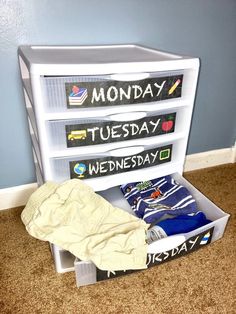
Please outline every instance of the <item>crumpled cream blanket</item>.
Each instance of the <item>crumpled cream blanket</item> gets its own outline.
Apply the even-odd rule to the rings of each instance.
[[[140,219],[120,209],[113,206],[103,198],[97,194],[87,185],[78,179],[73,179],[60,184],[52,182],[47,182],[35,191],[31,196],[21,215],[21,218],[29,234],[38,239],[51,242],[69,251],[80,259],[86,261],[92,261],[99,269],[113,271],[118,270],[139,269],[143,269],[147,268],[146,263],[147,256],[146,231],[150,226]]]

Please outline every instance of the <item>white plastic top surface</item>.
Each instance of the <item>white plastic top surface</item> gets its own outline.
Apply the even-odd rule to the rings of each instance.
[[[184,58],[180,56],[136,45],[110,45],[108,46],[21,46],[20,50],[27,59],[29,63],[34,64],[102,64],[109,63],[152,62],[163,61],[178,60]]]

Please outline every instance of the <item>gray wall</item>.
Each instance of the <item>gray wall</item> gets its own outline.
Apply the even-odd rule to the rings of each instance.
[[[236,85],[235,64],[236,46],[235,42],[236,26],[236,0],[230,0],[171,0],[90,0],[86,1],[78,0],[0,0],[0,152],[0,188],[8,187],[35,182],[35,177],[27,123],[17,59],[17,46],[24,44],[76,44],[80,45],[91,44],[137,43],[177,53],[201,57],[201,71],[188,149],[188,154],[229,147],[234,144],[236,127],[235,121],[236,113]]]

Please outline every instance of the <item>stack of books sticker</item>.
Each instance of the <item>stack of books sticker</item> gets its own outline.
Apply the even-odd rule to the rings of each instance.
[[[88,96],[86,88],[80,88],[77,86],[73,86],[72,89],[72,91],[69,96],[69,104],[72,106],[81,106],[87,97]]]

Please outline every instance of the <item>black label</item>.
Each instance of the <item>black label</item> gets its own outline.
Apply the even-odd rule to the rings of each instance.
[[[214,227],[209,229],[190,238],[180,245],[175,248],[171,250],[160,253],[154,254],[147,254],[147,266],[148,268],[177,258],[186,255],[199,249],[210,243],[212,238]],[[97,269],[97,281],[105,280],[107,279],[121,276],[135,272],[139,270],[116,271],[112,272]]]
[[[152,102],[181,97],[183,75],[173,75],[164,77],[152,78],[129,82],[117,81],[106,81],[84,82],[79,82],[65,83],[67,103],[67,107],[70,108],[92,107],[134,104]]]
[[[134,139],[144,138],[174,132],[175,125],[176,113],[170,113],[156,116],[148,117],[133,121],[118,122],[114,121],[105,121],[101,122],[67,125],[65,127],[66,131],[67,147],[88,146],[88,145],[101,144],[124,141]]]
[[[149,167],[168,162],[171,160],[172,144],[160,147],[154,149],[146,150],[138,154],[128,156],[124,157],[113,157],[109,156],[107,157],[75,161],[70,161],[70,179],[74,178],[85,179],[98,177],[110,175]]]

